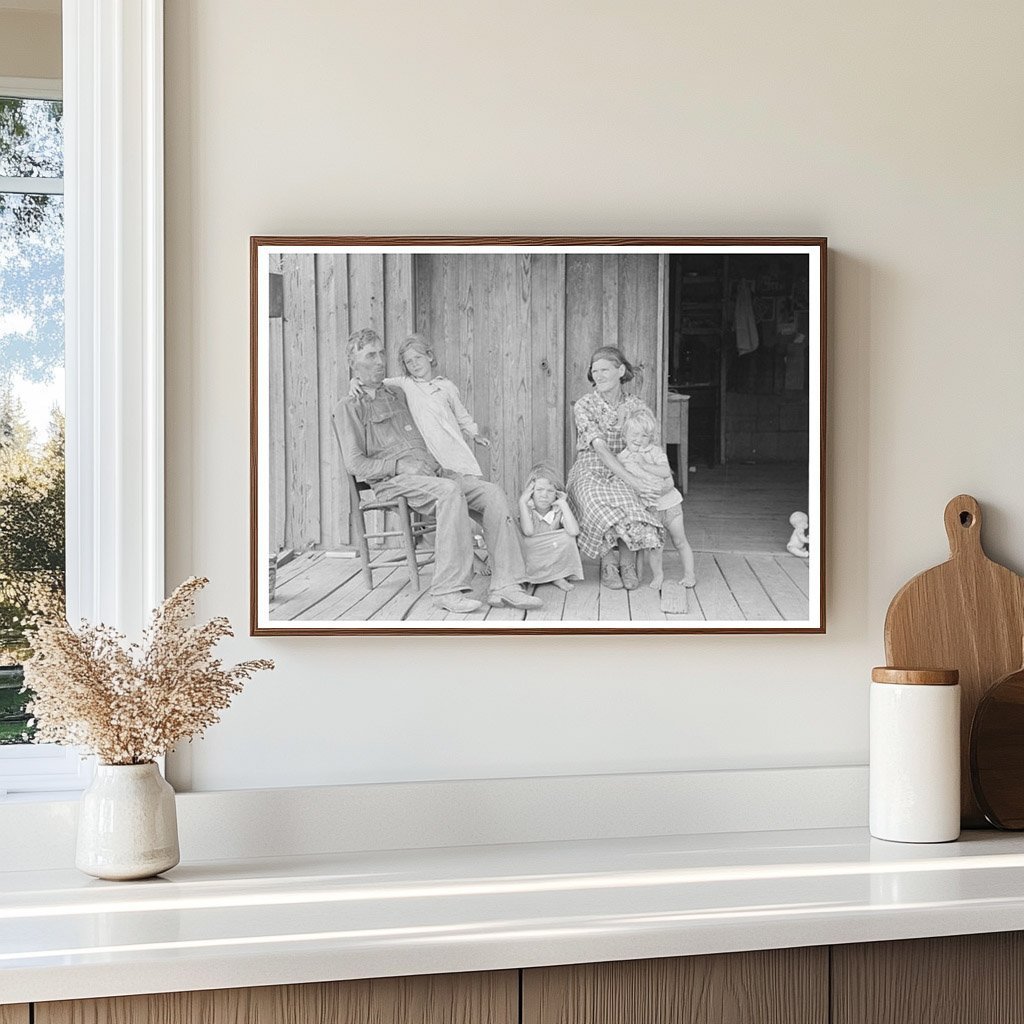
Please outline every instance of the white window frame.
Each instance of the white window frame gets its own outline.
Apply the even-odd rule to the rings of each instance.
[[[67,605],[69,619],[105,622],[138,637],[149,612],[164,596],[164,501],[163,0],[63,0],[63,84],[65,147],[65,288]],[[0,793],[67,795],[86,786],[94,765],[70,749],[29,745],[0,748]]]
[[[62,80],[0,76],[0,97],[43,100],[53,101],[62,99]],[[0,192],[30,194],[64,194],[64,178],[44,177],[10,177],[0,176]]]
[[[63,95],[62,81],[58,79],[35,78],[25,77],[8,77],[0,76],[0,95],[17,98],[51,100],[61,100]]]

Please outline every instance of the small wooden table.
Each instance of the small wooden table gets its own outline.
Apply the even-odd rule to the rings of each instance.
[[[678,486],[684,495],[688,492],[689,467],[688,462],[689,407],[690,395],[669,392],[666,408],[664,431],[664,443],[666,447],[671,444],[677,445]]]

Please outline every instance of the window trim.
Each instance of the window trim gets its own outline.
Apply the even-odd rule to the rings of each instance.
[[[139,636],[149,612],[164,596],[164,450],[163,0],[63,0],[63,80],[2,79],[6,88],[48,88],[27,98],[63,98],[65,134],[65,287],[67,607],[69,619],[110,623],[131,636]],[[30,756],[38,770],[24,773],[25,745],[0,750],[0,792],[68,793],[88,785],[93,764],[71,749],[38,747]]]
[[[52,101],[60,101],[63,97],[61,80],[0,76],[0,97]],[[27,194],[64,194],[64,178],[46,177],[10,177],[0,176],[0,192]]]
[[[0,95],[16,98],[48,100],[61,100],[63,96],[62,80],[57,79],[19,77],[0,76]]]

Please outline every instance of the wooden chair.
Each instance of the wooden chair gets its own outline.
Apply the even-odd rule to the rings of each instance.
[[[420,592],[419,565],[431,564],[435,559],[432,551],[420,564],[416,551],[416,542],[419,537],[434,530],[435,526],[433,518],[413,511],[404,496],[386,502],[373,497],[370,485],[356,480],[345,465],[337,421],[331,416],[342,469],[348,480],[350,503],[350,527],[352,541],[362,560],[361,572],[368,591],[373,589],[373,570],[390,568],[397,559],[406,559],[413,591]],[[382,556],[374,565],[370,560],[369,540],[402,537],[402,549]],[[368,531],[364,514],[371,511],[382,511],[385,516],[385,529],[378,531]],[[399,522],[399,530],[386,530],[386,515],[389,511],[396,514]]]
[[[404,558],[407,564],[412,587],[415,592],[420,591],[419,565],[431,564],[435,559],[432,551],[420,564],[416,550],[417,538],[436,529],[433,519],[411,509],[405,496],[389,500],[379,500],[372,496],[371,486],[358,480],[345,469],[349,484],[350,500],[350,522],[353,542],[362,560],[361,573],[369,591],[373,588],[373,571],[391,567],[395,561]],[[369,545],[370,539],[399,537],[403,540],[401,549],[383,556],[371,565]],[[371,511],[391,512],[397,515],[399,530],[386,529],[373,531],[367,529],[365,514]]]

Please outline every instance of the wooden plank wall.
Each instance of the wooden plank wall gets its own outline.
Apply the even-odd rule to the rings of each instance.
[[[269,392],[268,399],[269,429],[269,524],[271,553],[277,553],[285,547],[286,493],[285,488],[285,409],[284,386],[283,309],[276,309],[272,303],[269,321]],[[272,282],[276,279],[281,282],[281,256],[272,253],[269,257],[269,271]],[[283,289],[283,282],[278,286]]]
[[[663,316],[658,255],[521,254],[419,255],[361,254],[287,254],[272,260],[271,271],[283,275],[283,318],[270,324],[271,538],[277,550],[335,549],[348,543],[348,495],[330,417],[335,405],[347,391],[349,375],[344,343],[351,331],[370,326],[382,335],[387,350],[389,375],[399,374],[397,348],[413,328],[431,339],[441,372],[457,383],[465,403],[492,444],[490,449],[474,448],[485,474],[515,499],[532,464],[546,460],[564,475],[573,462],[572,403],[591,389],[585,375],[592,351],[602,345],[619,345],[639,369],[634,389],[660,416],[663,404]]]
[[[531,466],[537,461],[550,460],[563,472],[563,436],[565,257],[561,255],[534,255],[518,256],[481,254],[415,257],[416,329],[428,337],[434,348],[440,372],[451,378],[460,389],[464,402],[491,443],[490,449],[475,448],[485,474],[515,498]]]
[[[574,424],[572,420],[572,404],[591,389],[586,376],[592,352],[602,345],[618,346],[638,371],[632,389],[662,420],[664,388],[661,380],[663,339],[659,257],[655,255],[618,255],[570,254],[566,263],[566,381],[564,410],[565,432],[565,465],[570,466],[574,457]]]
[[[270,534],[275,550],[337,549],[349,543],[348,488],[331,420],[335,405],[348,392],[349,372],[345,346],[350,332],[367,326],[379,331],[389,352],[389,373],[397,372],[397,347],[412,329],[412,257],[400,254],[298,253],[271,257],[270,271],[282,274],[283,317],[270,320]]]
[[[573,462],[571,404],[591,389],[585,377],[592,351],[602,345],[619,345],[640,370],[639,395],[661,416],[663,390],[660,384],[661,312],[659,308],[659,261],[657,255],[462,255],[415,257],[416,329],[432,339],[441,372],[455,381],[482,430],[492,439],[492,448],[479,460],[488,477],[516,497],[532,464],[547,460],[563,475]]]

